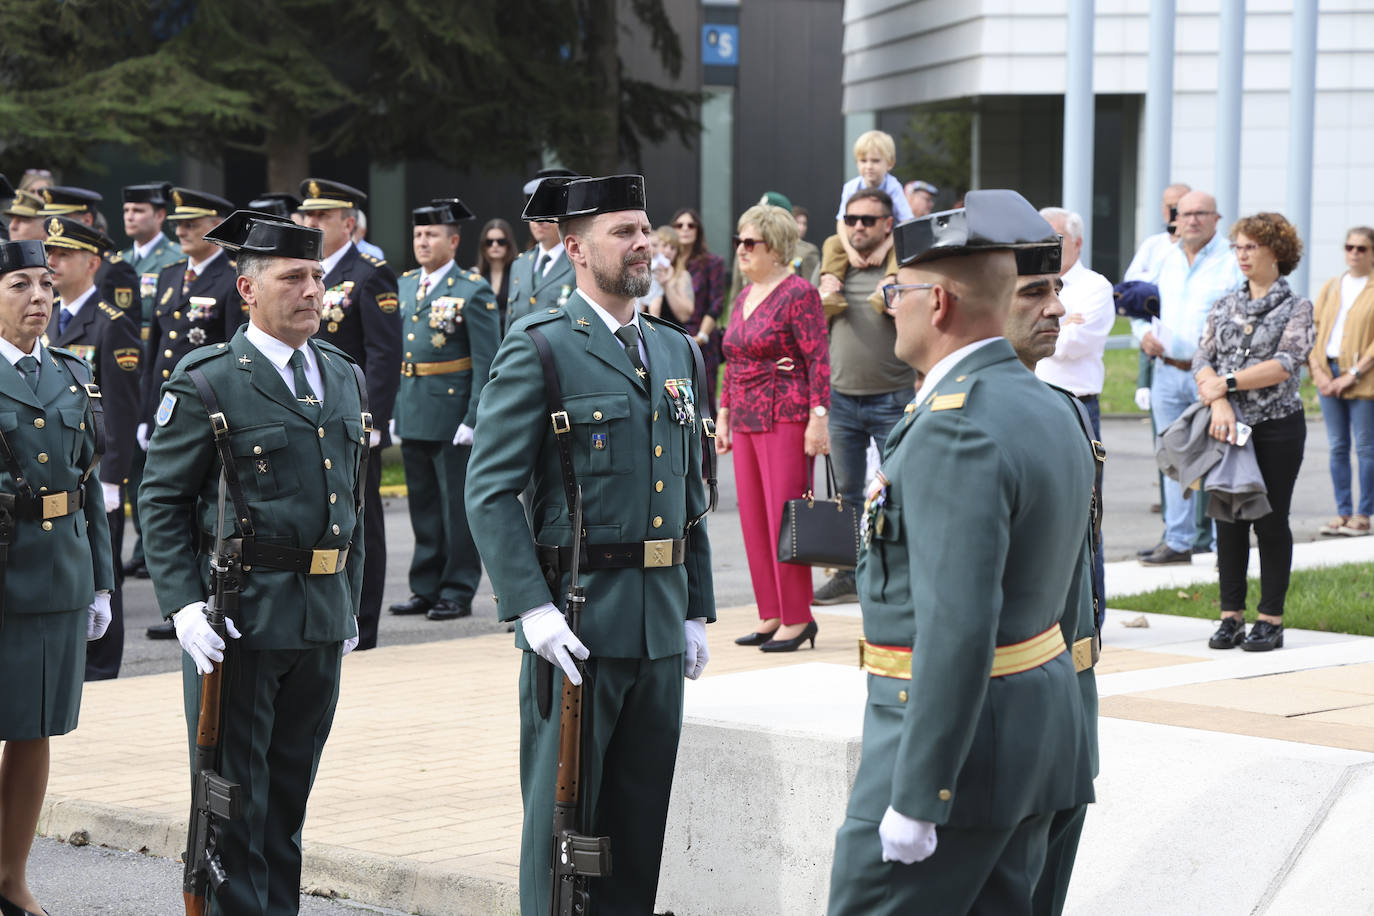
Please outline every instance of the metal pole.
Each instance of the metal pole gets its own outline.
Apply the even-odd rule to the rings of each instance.
[[[1090,266],[1092,246],[1094,145],[1093,36],[1094,0],[1069,0],[1066,81],[1064,107],[1063,166],[1062,191],[1063,207],[1080,214],[1084,223],[1083,249],[1081,259],[1085,266]]]
[[[1289,280],[1295,293],[1306,296],[1309,288],[1310,254],[1312,250],[1311,222],[1312,218],[1312,183],[1318,0],[1296,0],[1293,16],[1287,199],[1288,214],[1306,248],[1306,254]]]
[[[1243,87],[1245,0],[1220,0],[1219,29],[1217,111],[1217,137],[1215,167],[1216,201],[1222,217],[1218,226],[1219,232],[1238,218],[1241,159],[1241,114]]]
[[[1145,105],[1144,155],[1145,169],[1144,195],[1146,220],[1138,227],[1140,239],[1159,231],[1159,203],[1172,180],[1171,163],[1175,11],[1175,0],[1154,0],[1150,3],[1148,69]]]

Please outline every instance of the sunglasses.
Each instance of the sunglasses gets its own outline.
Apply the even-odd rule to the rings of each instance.
[[[695,229],[698,227],[695,223],[688,221],[673,223],[674,228],[688,230]]]
[[[508,240],[504,238],[488,238],[483,241],[487,247],[504,246],[508,245]]]
[[[1362,245],[1345,244],[1345,252],[1357,252],[1362,254],[1367,252],[1370,246]]]
[[[846,226],[853,227],[861,223],[868,228],[875,226],[877,222],[885,217],[870,215],[855,215],[847,214],[842,218]]]
[[[766,248],[766,241],[760,238],[744,238],[738,235],[732,237],[733,246],[737,248],[742,246],[746,252],[752,253],[757,245],[764,245]]]

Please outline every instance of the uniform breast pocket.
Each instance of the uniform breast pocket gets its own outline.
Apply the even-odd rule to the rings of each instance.
[[[363,450],[367,445],[367,435],[364,429],[361,417],[345,415],[342,419],[343,433],[345,440],[348,444],[347,448],[351,467],[355,468],[355,472]]]
[[[296,493],[300,488],[299,474],[288,453],[285,423],[273,423],[243,428],[231,434],[231,449],[239,477],[251,499],[269,500],[283,497]]]
[[[86,434],[86,411],[82,408],[71,407],[59,409],[63,430],[63,449],[71,466],[75,466],[79,460]]]
[[[657,408],[657,412],[667,419],[666,426],[659,427],[667,430],[662,435],[665,440],[665,448],[669,451],[671,472],[676,476],[686,475],[687,463],[687,450],[690,446],[691,434],[695,428],[695,417],[691,425],[685,426],[679,423],[677,417],[679,408],[666,392]]]
[[[622,393],[594,393],[567,397],[563,402],[574,432],[574,454],[585,458],[585,472],[592,475],[623,474],[631,472],[635,448],[629,422],[629,397]]]
[[[905,603],[910,597],[910,581],[905,542],[901,538],[901,509],[890,502],[876,511],[870,523],[874,528],[869,554],[878,566],[878,600],[887,603]]]

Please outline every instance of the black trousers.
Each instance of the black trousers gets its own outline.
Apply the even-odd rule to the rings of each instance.
[[[1250,535],[1252,525],[1256,536],[1260,560],[1261,595],[1257,609],[1260,614],[1282,616],[1290,576],[1293,540],[1289,522],[1291,499],[1302,460],[1306,435],[1306,423],[1302,411],[1254,425],[1251,439],[1271,507],[1271,513],[1254,521],[1216,522],[1221,611],[1244,611],[1246,606]]]

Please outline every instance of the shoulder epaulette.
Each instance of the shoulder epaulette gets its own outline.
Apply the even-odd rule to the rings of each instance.
[[[123,258],[122,252],[114,251],[106,252],[106,259],[111,263],[121,262]]]
[[[420,268],[413,268],[413,269],[406,271],[401,275],[404,277],[409,277],[417,274]]]
[[[204,346],[191,351],[181,361],[178,367],[185,368],[205,363],[214,358],[220,358],[231,354],[227,343],[220,343]]]
[[[125,312],[112,306],[102,300],[96,303],[98,309],[111,318],[115,318],[126,317]]]
[[[374,266],[385,266],[386,262],[385,259],[380,259],[365,252],[360,252],[360,253],[365,261]]]
[[[680,332],[684,333],[688,333],[684,327],[675,321],[669,318],[661,316],[655,316],[647,312],[641,312],[640,315],[641,320],[648,320],[655,323],[661,324]]]
[[[356,362],[350,355],[340,348],[320,338],[314,338],[315,344],[319,347],[321,351],[340,356],[351,363]]]
[[[189,263],[189,259],[186,257],[182,257],[172,262],[162,269],[165,270],[169,270],[180,265]]]
[[[522,329],[528,326],[546,323],[556,320],[560,317],[566,317],[567,313],[564,308],[554,308],[552,309],[543,309],[522,317],[511,325],[511,330]]]

